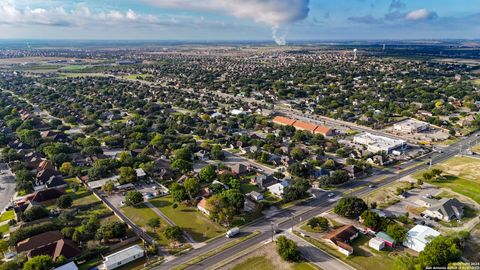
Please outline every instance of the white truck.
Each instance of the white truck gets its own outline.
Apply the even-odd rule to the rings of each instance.
[[[228,238],[230,238],[236,235],[240,232],[240,229],[237,227],[235,227],[227,231],[226,236]]]

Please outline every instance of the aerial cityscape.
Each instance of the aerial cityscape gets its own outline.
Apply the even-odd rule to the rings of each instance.
[[[120,0],[116,1],[0,0],[0,270],[139,270],[143,269],[166,270],[220,269],[225,270],[365,270],[480,269],[480,2],[475,0],[347,0],[343,1],[305,0]]]

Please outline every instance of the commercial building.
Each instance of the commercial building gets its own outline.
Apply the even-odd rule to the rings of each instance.
[[[359,144],[366,146],[368,151],[372,153],[384,152],[390,154],[394,150],[399,149],[403,150],[406,146],[406,141],[402,140],[394,139],[387,137],[375,135],[367,132],[354,136],[353,142]]]
[[[114,269],[136,260],[143,257],[144,255],[144,251],[139,245],[136,245],[129,247],[107,256],[104,259],[103,264],[101,268],[105,270],[109,270]]]
[[[429,124],[424,122],[419,121],[412,119],[408,119],[397,123],[395,123],[393,127],[395,131],[407,134],[411,134],[423,132],[429,129]]]
[[[421,225],[417,225],[407,232],[407,238],[403,243],[404,246],[416,251],[419,252],[423,251],[425,247],[432,239],[440,234],[439,232],[429,227]]]
[[[310,132],[314,134],[321,134],[325,136],[332,136],[336,133],[335,132],[334,130],[324,126],[317,125],[310,123],[298,120],[288,118],[281,116],[277,116],[273,118],[272,122],[275,124],[287,126],[293,126],[295,129]]]

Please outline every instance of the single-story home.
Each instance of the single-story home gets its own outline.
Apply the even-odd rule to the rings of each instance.
[[[267,188],[269,192],[275,195],[280,197],[283,195],[285,188],[289,186],[289,183],[285,181],[282,181],[282,182],[272,185]]]
[[[358,237],[358,230],[354,226],[350,225],[345,225],[331,232],[324,237],[327,241],[336,246],[339,251],[347,256],[353,254],[353,248],[350,244],[354,239]]]
[[[102,266],[100,268],[105,270],[109,270],[117,268],[140,258],[144,257],[144,250],[139,245],[135,245],[130,247],[129,247],[107,256],[105,256]]]
[[[264,198],[263,194],[256,191],[251,191],[249,194],[252,199],[256,201],[259,201],[264,199]]]
[[[458,219],[459,220],[463,217],[464,213],[464,204],[455,198],[442,198],[436,202],[423,212],[424,215],[446,221],[450,221],[454,219]]]
[[[207,204],[207,200],[204,198],[203,197],[197,205],[197,208],[206,215],[210,216],[210,211],[208,209]]]
[[[419,252],[423,251],[425,247],[431,240],[433,238],[441,234],[437,231],[427,226],[419,225],[417,225],[407,232],[407,238],[403,243],[404,246],[416,251]]]

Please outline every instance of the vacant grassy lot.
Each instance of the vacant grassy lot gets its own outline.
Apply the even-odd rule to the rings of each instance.
[[[252,269],[259,270],[281,270],[285,269],[300,270],[314,270],[318,268],[311,264],[306,262],[294,263],[289,263],[284,261],[277,253],[275,245],[270,243],[246,255],[247,259],[242,259],[230,270],[248,270]]]
[[[5,225],[1,225],[0,228],[0,233],[3,234],[7,233],[9,230],[9,225],[7,224],[3,224]]]
[[[474,84],[480,85],[480,79],[476,79],[478,80],[474,80]]]
[[[160,218],[161,220],[161,226],[155,230],[146,225],[149,219],[159,217],[156,213],[143,203],[140,204],[135,206],[126,206],[121,208],[121,211],[133,222],[139,226],[145,229],[149,234],[157,239],[160,245],[167,245],[171,242],[163,236],[163,232],[168,225],[166,221]]]
[[[363,199],[369,204],[373,202],[377,202],[379,208],[384,208],[395,203],[400,199],[396,196],[396,192],[397,188],[406,188],[410,187],[411,183],[404,181],[398,181],[393,183],[377,189],[373,192],[366,194]]]
[[[449,189],[455,192],[466,196],[472,199],[476,202],[480,204],[480,159],[462,156],[463,157],[455,157],[435,166],[437,168],[443,170],[445,177],[442,179],[435,181],[431,181],[431,184],[441,187]],[[413,176],[418,179],[422,177],[423,172],[419,172]]]
[[[204,216],[194,207],[189,207],[179,204],[177,208],[172,208],[173,202],[170,196],[163,197],[157,198],[149,201],[172,220],[176,224],[193,237],[195,241],[199,241],[201,242],[224,233],[225,229],[219,225],[209,220]]]
[[[66,71],[77,71],[82,70],[86,68],[86,66],[82,65],[68,65],[70,66],[66,66],[62,68],[61,69],[61,70]]]
[[[14,211],[15,210],[8,210],[10,211],[5,211],[0,217],[0,222],[6,221],[9,220],[14,219],[15,216]]]
[[[359,233],[359,237],[352,242],[352,246],[354,247],[354,252],[352,256],[347,257],[332,246],[320,240],[309,237],[304,239],[310,242],[319,248],[327,252],[333,256],[343,261],[352,266],[356,269],[363,270],[379,269],[386,270],[394,269],[394,258],[403,253],[397,250],[386,250],[378,252],[368,247],[369,238]]]
[[[249,193],[253,191],[255,191],[260,192],[258,191],[262,190],[255,185],[248,183],[242,183],[240,187],[240,191],[244,194]]]

